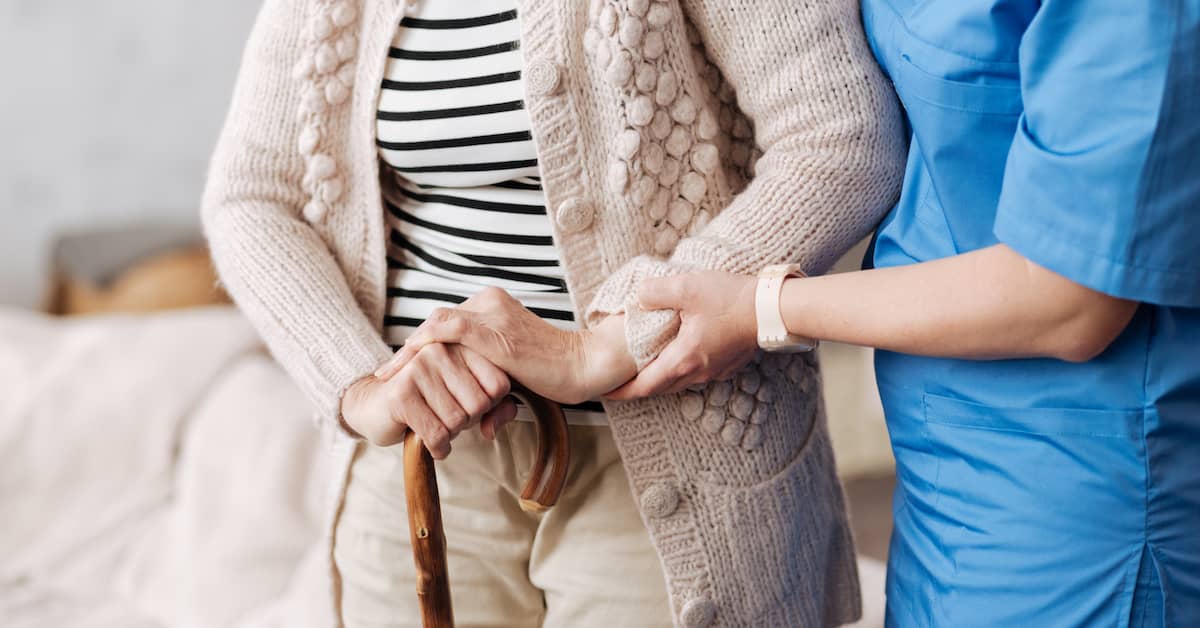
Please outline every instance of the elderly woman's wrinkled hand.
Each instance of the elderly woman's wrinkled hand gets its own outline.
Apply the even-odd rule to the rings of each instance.
[[[540,318],[503,290],[489,287],[453,309],[445,308],[435,310],[390,361],[376,371],[376,377],[386,378],[399,371],[431,343],[459,344],[475,351],[535,393],[561,403],[578,403],[594,398],[624,382],[631,374],[622,365],[623,339],[619,347],[589,331],[569,331],[560,329]]]
[[[486,437],[493,438],[497,429],[515,416],[515,405],[505,399],[510,389],[509,377],[500,369],[467,347],[454,345],[432,344],[424,347],[402,368],[384,378],[368,376],[351,385],[342,399],[342,416],[347,426],[375,445],[390,446],[400,442],[408,428],[417,433],[435,458],[444,459],[451,450],[450,441],[460,433],[482,420],[481,429]]]

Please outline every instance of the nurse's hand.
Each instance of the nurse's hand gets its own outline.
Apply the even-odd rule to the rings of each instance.
[[[510,390],[509,378],[504,372],[466,347],[432,344],[422,348],[403,368],[383,379],[370,375],[351,385],[343,397],[341,409],[346,426],[375,445],[388,446],[401,442],[408,428],[417,433],[434,458],[443,460],[450,452],[450,441],[460,433],[482,420],[481,428],[485,437],[494,438],[496,429],[513,418],[516,411],[511,400],[505,400]]]
[[[642,281],[639,293],[640,306],[646,310],[667,309],[677,310],[682,321],[677,336],[631,381],[605,396],[610,399],[625,400],[681,391],[690,386],[716,380],[729,379],[749,361],[757,350],[757,330],[754,306],[755,277],[711,271]]]

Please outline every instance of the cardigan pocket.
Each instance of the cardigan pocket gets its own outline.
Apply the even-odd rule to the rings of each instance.
[[[704,486],[699,492],[718,515],[722,525],[711,538],[725,546],[721,554],[732,559],[722,578],[722,586],[733,590],[728,600],[721,600],[723,611],[738,619],[736,625],[759,626],[801,625],[806,626],[840,625],[856,619],[860,609],[859,589],[854,546],[822,409],[815,405],[808,418],[796,426],[802,443],[791,460],[773,476],[752,486]]]
[[[690,391],[683,393],[680,406],[683,417],[696,423],[698,445],[712,444],[702,449],[694,476],[706,484],[746,487],[772,481],[796,465],[809,445],[818,422],[823,420],[820,378],[815,354],[762,354],[755,361],[747,365],[732,380],[709,383],[702,392]]]

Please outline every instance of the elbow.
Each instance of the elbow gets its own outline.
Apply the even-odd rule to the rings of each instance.
[[[1110,302],[1082,308],[1074,312],[1065,320],[1054,327],[1048,339],[1048,349],[1046,353],[1051,357],[1069,362],[1078,363],[1088,362],[1102,355],[1122,333],[1136,311],[1138,303],[1108,298]]]
[[[1100,334],[1073,334],[1066,338],[1058,340],[1057,345],[1050,353],[1051,357],[1061,360],[1074,363],[1082,363],[1090,361],[1102,354],[1114,340],[1117,336],[1108,336]]]
[[[1090,288],[1047,269],[1021,256],[1004,245],[1000,245],[993,250],[1005,263],[1005,275],[1024,278],[1017,283],[1021,297],[1016,300],[1028,315],[1020,327],[1031,332],[1023,335],[1032,340],[1031,353],[1074,363],[1088,362],[1100,356],[1123,332],[1137,311],[1139,302],[1119,298]]]

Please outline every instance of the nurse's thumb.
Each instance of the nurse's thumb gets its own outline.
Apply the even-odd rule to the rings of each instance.
[[[682,275],[673,277],[645,279],[640,285],[638,294],[639,304],[643,310],[681,309],[690,279],[690,275]]]

